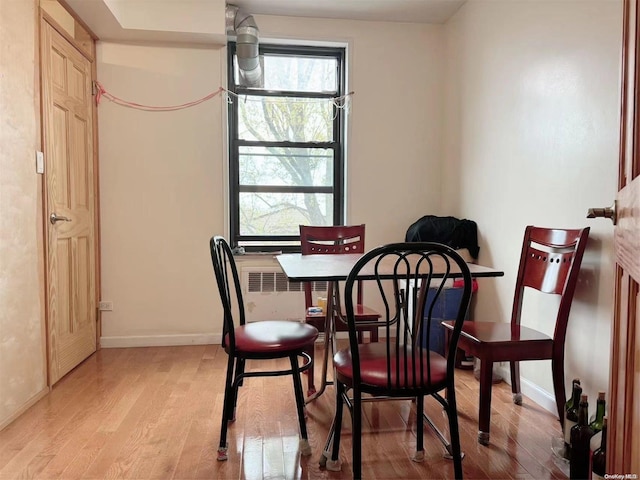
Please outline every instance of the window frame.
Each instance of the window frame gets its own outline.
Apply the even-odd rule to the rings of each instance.
[[[260,95],[270,97],[285,97],[329,99],[346,95],[346,47],[291,45],[260,43],[259,48],[260,55],[267,54],[336,58],[337,68],[337,92],[304,92],[284,90],[268,90],[260,88],[249,88],[236,85],[234,62],[236,51],[236,42],[228,42],[227,71],[228,88],[232,95],[228,107],[229,199],[230,244],[235,247],[242,246],[246,252],[267,251],[300,251],[299,235],[240,235],[240,194],[248,192],[303,193],[327,193],[333,195],[333,225],[342,225],[345,217],[345,146],[346,134],[344,109],[333,106],[333,140],[325,142],[258,141],[252,140],[242,140],[238,138],[238,101],[242,101],[235,95]],[[259,147],[264,145],[297,148],[313,147],[333,150],[333,186],[292,186],[239,185],[240,147]]]

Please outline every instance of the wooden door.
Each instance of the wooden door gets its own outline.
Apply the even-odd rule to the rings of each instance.
[[[637,321],[640,314],[639,292],[640,276],[640,166],[639,138],[640,132],[639,76],[640,62],[638,58],[640,38],[638,0],[624,0],[621,138],[621,145],[619,163],[619,190],[616,201],[617,221],[615,229],[616,280],[612,342],[610,384],[611,400],[609,409],[607,472],[613,474],[631,474],[640,475],[640,327]]]
[[[41,22],[41,42],[43,141],[45,157],[45,210],[47,237],[46,248],[47,316],[49,383],[52,385],[96,350],[96,309],[95,200],[93,157],[92,63],[43,18]]]

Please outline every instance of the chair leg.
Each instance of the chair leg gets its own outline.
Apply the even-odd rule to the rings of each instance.
[[[245,370],[245,366],[246,360],[245,358],[239,358],[237,362],[236,369],[236,378],[243,374]],[[237,383],[238,387],[243,386],[244,378],[241,378]]]
[[[424,440],[423,436],[424,428],[424,396],[421,395],[416,398],[417,423],[416,428],[416,451],[412,460],[415,462],[424,462]]]
[[[560,358],[556,358],[552,359],[552,370],[553,382],[559,421],[563,424],[564,414],[564,405],[566,401],[566,398],[564,382],[564,357]]]
[[[354,480],[361,480],[362,476],[362,470],[361,465],[362,461],[362,407],[361,392],[354,390],[353,394],[352,421],[352,468]]]
[[[334,418],[333,418],[325,444],[319,462],[320,468],[326,468],[327,461],[331,459],[333,450],[334,439],[336,428],[336,418],[334,413]],[[335,463],[333,466],[336,467]]]
[[[510,364],[511,384],[512,388],[512,395],[514,404],[518,405],[522,405],[522,397],[520,385],[520,380],[519,361],[511,361]]]
[[[295,354],[289,357],[293,373],[293,381],[297,412],[298,416],[301,436],[300,445],[300,449],[301,455],[306,456],[311,455],[311,448],[309,444],[304,411],[305,405],[298,363],[298,356]]]
[[[314,373],[315,359],[314,361],[315,355],[315,345],[313,342],[304,352],[308,353],[311,359],[311,363],[308,369],[304,372],[307,376],[307,396],[311,396],[316,393],[315,380]]]
[[[341,430],[344,403],[343,402],[343,394],[346,389],[343,384],[336,380],[335,384],[336,396],[336,410],[334,420],[332,425],[333,431],[328,435],[332,436],[333,446],[330,459],[326,463],[326,469],[330,471],[341,471],[341,463],[339,457]]]
[[[217,461],[223,461],[228,459],[228,452],[227,433],[228,423],[230,420],[230,412],[232,412],[232,404],[234,391],[233,384],[233,380],[235,365],[234,357],[230,356],[228,358],[227,371],[225,383],[225,389],[222,412],[221,426],[219,446],[217,454]]]
[[[479,420],[478,442],[483,445],[488,445],[490,436],[491,395],[492,385],[493,362],[488,361],[484,358],[481,358],[481,365],[479,382],[480,382]]]
[[[447,408],[445,409],[449,421],[450,439],[450,453],[451,453],[454,465],[454,474],[456,479],[463,479],[462,462],[462,455],[461,450],[459,429],[455,391],[455,387],[452,383],[446,390],[447,396]]]
[[[243,358],[239,358],[236,362],[234,377],[233,390],[233,401],[230,407],[231,409],[229,413],[229,421],[235,421],[236,415],[237,398],[238,398],[239,389],[243,384],[243,378],[240,376],[243,375],[245,370],[245,364],[246,360]],[[238,377],[240,380],[238,381]]]

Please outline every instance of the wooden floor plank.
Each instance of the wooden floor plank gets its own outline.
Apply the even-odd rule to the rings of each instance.
[[[343,479],[352,476],[350,415],[345,410],[341,448],[342,472],[329,472],[320,467],[319,461],[333,416],[335,396],[332,386],[316,401],[307,406],[307,421],[312,457],[300,457],[298,426],[291,377],[247,378],[241,388],[235,422],[228,424],[229,461],[216,461],[227,354],[217,345],[204,346],[102,349],[65,377],[50,393],[0,433],[0,479],[78,480],[99,479],[284,479]],[[553,415],[526,398],[522,407],[512,404],[510,387],[503,383],[493,387],[491,444],[487,447],[477,444],[478,384],[470,371],[456,370],[456,386],[465,479],[566,479],[551,454],[551,438],[560,435],[560,425]],[[416,447],[415,404],[405,401],[365,403],[363,415],[363,477],[373,479],[453,478],[453,464],[443,457],[444,448],[425,424],[425,462],[415,463],[411,459]],[[428,398],[424,409],[441,431],[448,435],[448,424],[441,405]],[[256,364],[247,363],[247,371],[260,367]]]

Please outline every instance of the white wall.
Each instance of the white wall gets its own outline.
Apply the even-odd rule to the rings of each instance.
[[[211,341],[207,334],[220,333],[215,320],[219,315],[208,248],[210,235],[224,231],[224,185],[222,107],[224,101],[219,96],[194,107],[173,112],[150,112],[126,108],[106,100],[99,105],[102,299],[113,301],[114,310],[102,313],[102,333],[104,346],[109,346],[114,337],[141,337],[156,343]],[[100,42],[97,53],[97,75],[106,90],[123,99],[145,105],[166,106],[183,104],[206,96],[219,88],[223,78],[221,70],[226,49],[220,47],[204,48],[124,45]],[[168,334],[177,338],[154,338]]]
[[[41,179],[35,172],[35,152],[39,147],[39,115],[36,52],[36,1],[0,1],[0,249],[0,429],[46,391],[45,361],[43,329],[44,315],[42,297],[44,289],[43,274],[43,257],[41,201]]]
[[[99,109],[102,279],[102,299],[114,301],[114,311],[102,313],[103,346],[158,344],[210,341],[221,334],[220,311],[208,249],[209,236],[227,232],[225,218],[225,163],[222,100],[218,98],[194,108],[172,113],[150,113],[124,108],[104,100]],[[403,239],[407,227],[422,214],[437,213],[440,202],[440,173],[442,122],[442,26],[436,26],[256,16],[263,43],[272,38],[340,41],[348,45],[350,77],[349,89],[355,91],[349,121],[347,201],[349,222],[366,223],[368,246]],[[100,42],[98,46],[97,78],[111,94],[137,103],[157,105],[179,104],[202,97],[225,83],[226,49],[127,45]]]
[[[506,270],[505,278],[481,281],[475,318],[508,321],[524,227],[529,224],[553,227],[592,227],[568,329],[565,364],[567,388],[572,377],[579,376],[587,393],[594,399],[598,389],[608,389],[609,357],[613,286],[612,224],[607,220],[586,220],[588,207],[612,205],[616,190],[618,146],[619,79],[622,13],[621,1],[469,1],[446,26],[446,80],[444,182],[446,191],[444,211],[478,221],[481,247],[480,262]],[[551,409],[555,407],[546,394],[553,391],[549,362],[527,362],[521,365],[522,377],[534,384],[528,394],[542,394],[538,400]],[[547,299],[535,298],[525,305],[525,322],[552,334]]]

